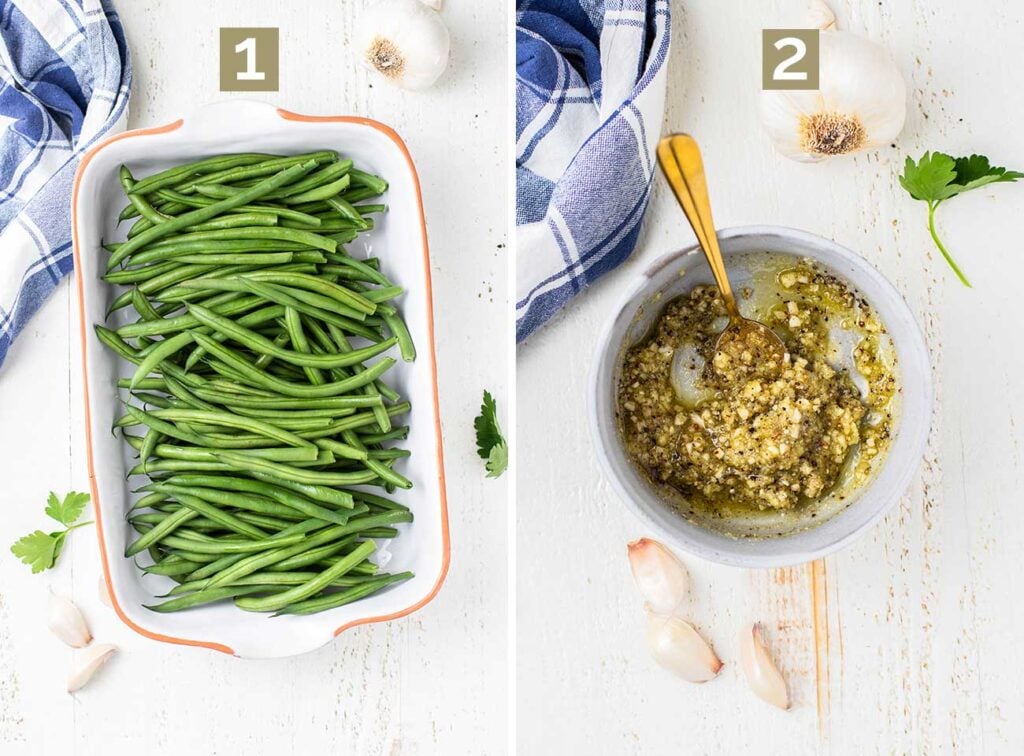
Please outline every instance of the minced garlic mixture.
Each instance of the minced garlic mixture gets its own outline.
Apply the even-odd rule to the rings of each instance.
[[[868,305],[835,277],[807,260],[776,274],[774,299],[753,316],[772,327],[788,348],[781,365],[764,361],[757,344],[734,344],[717,352],[714,347],[727,316],[716,286],[701,286],[667,304],[648,340],[626,352],[618,390],[619,421],[628,454],[653,480],[671,487],[689,499],[713,506],[788,509],[829,494],[845,472],[852,487],[864,482],[872,470],[872,461],[887,450],[892,422],[890,404],[895,388],[893,366],[879,356],[879,337],[885,332]],[[856,333],[858,339],[852,358],[868,389],[864,398],[848,372],[834,368],[835,346],[828,335],[831,325]],[[689,403],[680,399],[671,376],[678,349],[692,344],[700,399]]]

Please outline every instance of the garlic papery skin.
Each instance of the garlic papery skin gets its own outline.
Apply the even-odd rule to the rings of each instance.
[[[419,90],[431,86],[447,67],[450,49],[450,37],[447,27],[438,13],[419,0],[380,0],[367,9],[360,18],[356,28],[355,45],[364,66],[376,71],[390,83],[405,89]]]
[[[819,90],[762,90],[760,111],[763,126],[777,148],[783,155],[801,161],[815,161],[891,143],[902,130],[906,115],[906,85],[894,61],[882,47],[860,36],[834,28],[834,17],[829,10],[827,16],[821,13],[815,15],[827,28],[820,33]]]
[[[723,665],[711,647],[689,623],[677,617],[661,615],[648,611],[646,636],[650,652],[659,665],[681,678],[694,683],[702,683],[714,678],[721,669]]]
[[[823,31],[832,31],[837,29],[837,23],[836,18],[832,10],[824,0],[812,0],[810,12],[810,23],[808,28],[817,28]]]
[[[95,674],[110,658],[117,650],[116,646],[109,644],[98,644],[83,651],[76,661],[76,665],[67,682],[67,693],[73,693],[85,686]]]
[[[637,586],[651,611],[663,615],[674,615],[687,596],[689,583],[687,571],[680,560],[660,542],[647,538],[642,538],[627,544],[627,551],[633,576]]]
[[[84,617],[76,605],[66,598],[51,594],[49,602],[47,616],[47,625],[52,632],[66,644],[75,648],[83,648],[91,642],[92,636]]]
[[[790,702],[786,682],[776,666],[763,640],[760,625],[755,623],[742,628],[739,636],[740,666],[750,687],[757,696],[768,703],[784,710],[790,708]]]

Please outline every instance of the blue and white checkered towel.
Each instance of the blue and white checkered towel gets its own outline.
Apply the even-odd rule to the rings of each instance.
[[[516,99],[517,209],[517,341],[522,341],[557,312],[575,294],[626,259],[635,246],[648,198],[655,165],[654,154],[662,126],[670,32],[670,0],[518,0],[516,39],[517,67]]]
[[[73,265],[71,237],[70,204],[75,171],[82,153],[102,136],[125,127],[132,69],[122,26],[109,0],[0,0],[0,366],[13,340]]]

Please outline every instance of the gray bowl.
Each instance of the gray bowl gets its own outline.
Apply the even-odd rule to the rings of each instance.
[[[842,500],[826,498],[813,509],[790,513],[771,512],[744,520],[714,520],[687,512],[685,502],[652,484],[629,460],[623,448],[617,426],[615,392],[623,353],[646,335],[664,303],[700,284],[714,283],[710,270],[698,246],[664,256],[652,264],[629,290],[600,336],[591,379],[591,425],[603,470],[632,511],[667,542],[696,555],[715,562],[744,567],[775,567],[804,563],[839,550],[880,520],[903,495],[916,473],[924,453],[930,426],[933,397],[929,356],[921,331],[898,291],[859,255],[825,238],[794,229],[771,226],[750,226],[722,230],[717,234],[736,289],[751,275],[743,266],[759,252],[786,253],[816,260],[845,280],[864,296],[887,328],[896,359],[901,390],[895,412],[895,434],[889,451],[867,483]]]

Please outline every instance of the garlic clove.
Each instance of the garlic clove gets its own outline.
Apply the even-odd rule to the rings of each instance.
[[[740,665],[750,687],[757,696],[768,703],[786,711],[790,706],[786,683],[774,662],[764,642],[759,624],[752,624],[743,628],[739,635]]]
[[[658,541],[647,538],[641,538],[626,545],[633,576],[639,591],[653,612],[664,615],[672,615],[677,611],[688,592],[688,574],[682,562],[668,549]]]
[[[432,9],[436,11],[442,10],[443,0],[420,0],[423,4]]]
[[[712,679],[718,674],[723,665],[711,647],[689,623],[677,617],[660,615],[648,611],[646,636],[650,652],[659,665],[685,680],[696,683],[702,683]]]
[[[837,29],[837,22],[834,13],[828,4],[822,0],[811,0],[810,17],[808,28],[817,28],[823,31],[833,31]]]
[[[76,605],[66,598],[51,594],[48,607],[47,618],[47,626],[55,635],[68,645],[75,648],[81,648],[86,646],[92,641],[92,635],[82,614]]]
[[[447,67],[450,50],[450,37],[447,27],[438,13],[419,0],[383,0],[369,7],[360,18],[356,29],[355,44],[364,66],[376,71],[390,83],[403,88],[415,90],[427,88],[437,80]]]
[[[113,608],[112,599],[104,575],[99,575],[98,589],[99,597],[102,603],[108,607]]]
[[[116,651],[117,647],[111,644],[97,644],[83,651],[76,662],[76,666],[68,679],[67,688],[68,693],[73,693],[85,686],[99,669],[103,666]]]

